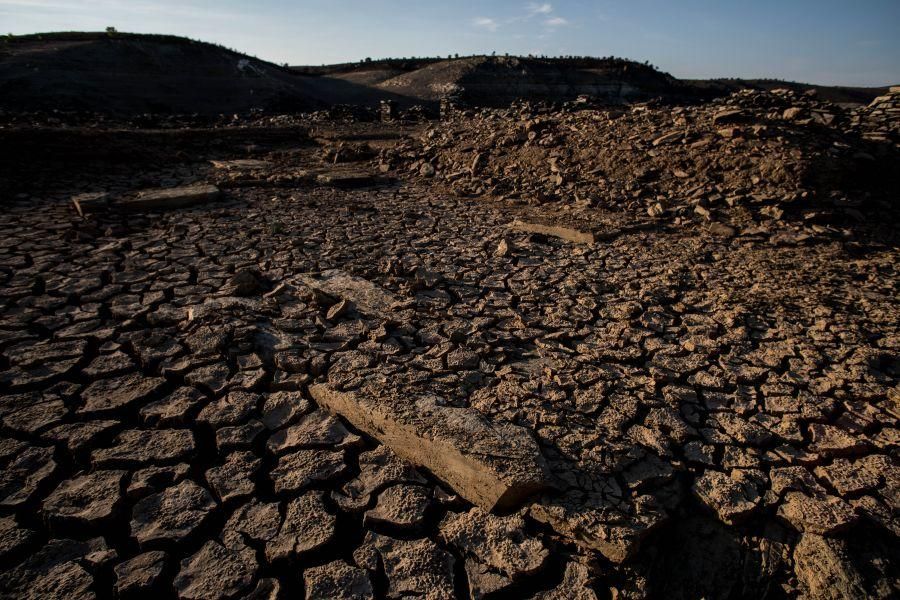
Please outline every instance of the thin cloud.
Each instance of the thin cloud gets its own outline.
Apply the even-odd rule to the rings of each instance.
[[[486,17],[478,17],[473,20],[473,25],[478,28],[484,29],[488,31],[495,32],[499,27],[499,25],[494,19]]]
[[[552,28],[565,26],[571,24],[566,18],[558,17],[553,17],[546,20],[544,22],[545,25]]]
[[[62,11],[82,14],[88,9],[95,11],[106,11],[111,19],[123,15],[139,15],[158,16],[163,15],[202,19],[220,19],[224,18],[237,19],[245,17],[237,13],[222,10],[210,11],[205,9],[204,5],[191,1],[174,2],[122,0],[0,0],[0,7],[10,7],[18,10],[43,12],[50,11]]]
[[[532,2],[527,5],[526,8],[530,15],[549,14],[553,12],[553,6],[549,3],[544,3],[540,4]]]

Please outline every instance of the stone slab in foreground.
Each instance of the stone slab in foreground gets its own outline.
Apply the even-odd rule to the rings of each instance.
[[[141,191],[133,198],[123,200],[118,203],[121,207],[131,210],[147,210],[180,208],[208,202],[217,199],[220,193],[219,189],[215,185],[201,184],[187,186]]]
[[[595,243],[596,239],[594,233],[589,231],[584,231],[573,228],[555,225],[551,225],[519,220],[517,219],[510,224],[511,229],[528,233],[533,233],[560,238],[570,242],[590,245]]]
[[[546,466],[535,441],[525,429],[507,423],[491,423],[474,409],[441,406],[433,395],[413,400],[409,398],[390,398],[361,391],[344,392],[336,390],[325,384],[317,384],[309,387],[312,397],[322,406],[344,417],[356,427],[373,436],[403,458],[427,469],[446,482],[463,497],[487,511],[514,507],[535,493],[547,488]]]

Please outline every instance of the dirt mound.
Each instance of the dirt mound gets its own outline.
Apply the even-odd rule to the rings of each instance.
[[[285,68],[214,45],[176,37],[130,34],[71,33],[13,37],[0,44],[0,108],[11,111],[34,110],[76,110],[126,114],[144,113],[193,113],[210,114],[244,112],[255,108],[286,111],[305,111],[325,107],[336,102],[374,102],[386,96],[376,90],[329,78],[316,78],[299,75]]]
[[[883,122],[890,114],[878,105],[853,111],[784,89],[773,93],[746,90],[707,105],[674,108],[649,104],[635,105],[626,110],[580,109],[576,103],[556,112],[524,104],[511,109],[459,112],[428,130],[422,138],[399,147],[382,158],[387,167],[444,179],[462,195],[487,195],[535,205],[556,201],[575,213],[603,208],[680,224],[700,222],[721,224],[720,231],[754,227],[762,223],[800,218],[808,225],[860,218],[860,198],[877,198],[897,185],[895,170],[882,168],[897,161],[897,139]],[[871,113],[879,118],[878,136],[872,137]]]

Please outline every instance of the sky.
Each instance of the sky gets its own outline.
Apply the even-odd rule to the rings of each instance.
[[[651,63],[679,78],[739,77],[744,78],[776,78],[827,85],[876,86],[900,83],[900,0],[563,0],[551,2],[443,0],[295,0],[0,0],[0,33],[20,34],[53,31],[104,30],[108,25],[127,32],[175,34],[217,43],[270,61],[294,65],[336,63],[371,58],[461,54],[613,55]]]

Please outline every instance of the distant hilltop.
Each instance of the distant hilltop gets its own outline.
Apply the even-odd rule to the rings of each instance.
[[[480,56],[438,58],[391,58],[321,66],[281,66],[221,46],[175,36],[108,32],[61,32],[0,37],[0,109],[12,111],[55,110],[102,112],[124,114],[151,113],[185,113],[214,114],[247,112],[255,108],[270,112],[304,112],[341,104],[373,105],[382,100],[393,100],[402,106],[434,104],[446,95],[473,106],[505,106],[514,100],[564,101],[588,94],[602,102],[621,103],[657,98],[687,100],[710,98],[743,88],[768,89],[787,86],[797,91],[815,88],[829,100],[840,102],[869,102],[887,88],[835,88],[775,81],[712,80],[704,81],[679,80],[647,64],[621,58]]]

